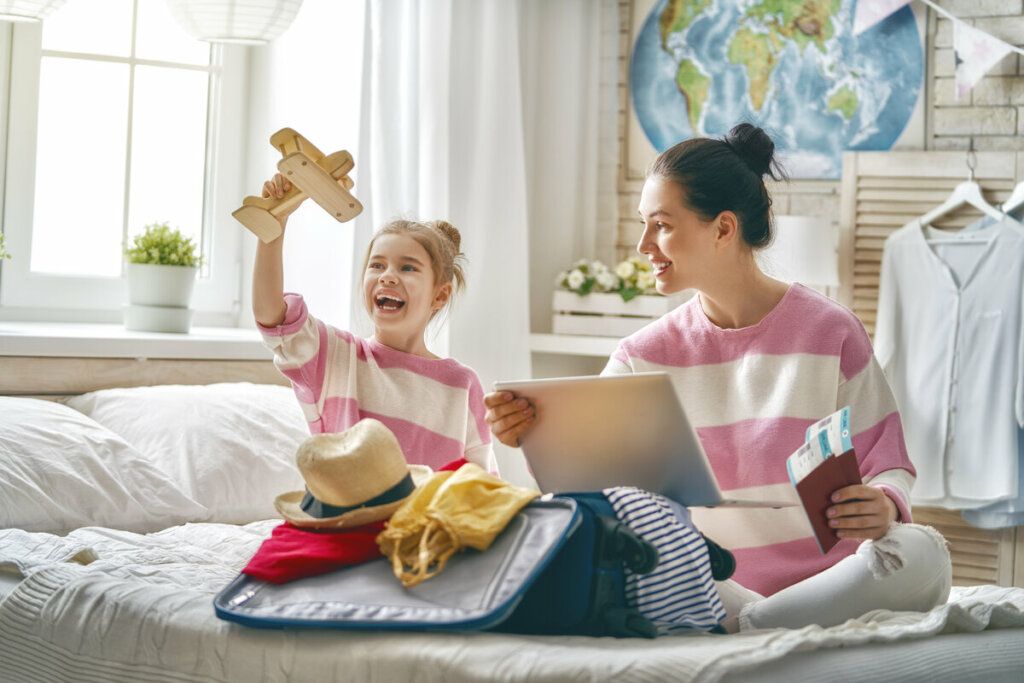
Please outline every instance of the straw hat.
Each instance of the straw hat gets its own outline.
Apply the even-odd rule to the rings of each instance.
[[[284,519],[298,527],[323,529],[353,527],[388,518],[414,489],[432,473],[429,467],[407,464],[396,437],[383,423],[367,417],[343,432],[314,435],[301,444],[296,452],[296,463],[306,483],[306,490],[289,492],[276,497],[275,506]]]

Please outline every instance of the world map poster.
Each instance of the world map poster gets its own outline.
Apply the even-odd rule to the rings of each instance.
[[[902,137],[923,131],[921,108],[925,63],[919,22],[909,5],[855,37],[852,32],[855,0],[635,0],[629,73],[631,106],[628,164],[631,177],[655,155],[681,141],[695,137],[723,137],[736,122],[751,122],[764,128],[774,140],[780,158],[790,178],[837,179],[841,174],[843,151],[891,150]]]

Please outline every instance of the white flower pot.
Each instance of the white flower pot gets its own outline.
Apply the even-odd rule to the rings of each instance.
[[[189,307],[195,283],[198,267],[128,263],[126,269],[129,303],[135,305],[167,306]]]
[[[124,309],[124,325],[127,330],[170,333],[188,333],[190,329],[192,310],[186,307],[127,305]]]
[[[185,333],[189,331],[191,320],[190,302],[195,283],[198,267],[128,263],[126,267],[128,299],[124,312],[125,329],[141,331]]]

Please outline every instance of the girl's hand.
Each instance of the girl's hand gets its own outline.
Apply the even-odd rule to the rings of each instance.
[[[876,540],[885,535],[891,523],[897,519],[898,510],[894,502],[880,488],[864,485],[854,485],[838,489],[832,495],[833,505],[826,510],[830,527],[836,530],[838,537],[842,539],[865,539]]]
[[[264,183],[262,190],[262,197],[267,198],[282,199],[293,187],[289,180],[279,173],[276,173],[272,178]],[[284,230],[288,218],[292,212],[300,206],[302,202],[298,202],[289,208],[275,215]]]
[[[519,438],[532,424],[535,418],[533,406],[524,398],[517,398],[513,393],[506,391],[488,393],[484,398],[485,405],[488,409],[485,418],[494,436],[502,443],[511,447],[519,447]]]

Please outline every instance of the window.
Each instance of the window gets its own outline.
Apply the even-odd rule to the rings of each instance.
[[[53,320],[119,321],[124,299],[122,245],[149,223],[167,221],[200,244],[204,263],[193,301],[197,325],[235,325],[240,300],[240,232],[235,225],[225,225],[243,192],[239,149],[244,131],[245,48],[214,46],[191,38],[176,26],[162,0],[92,0],[65,4],[41,25],[14,25],[0,41],[10,43],[9,86],[3,227],[13,259],[4,262],[0,284],[0,317]]]

